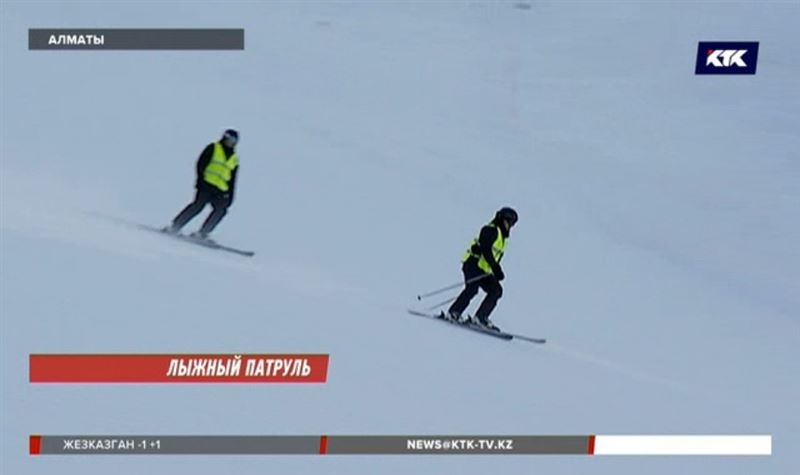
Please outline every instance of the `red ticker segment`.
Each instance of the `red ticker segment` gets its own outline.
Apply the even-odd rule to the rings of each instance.
[[[29,451],[30,455],[39,455],[41,452],[41,436],[35,435],[31,435],[29,439]]]
[[[29,359],[29,379],[31,383],[322,383],[326,382],[329,358],[326,354],[95,354],[30,354]]]
[[[327,453],[327,448],[328,440],[327,436],[324,435],[320,437],[320,449],[319,454],[323,455]]]

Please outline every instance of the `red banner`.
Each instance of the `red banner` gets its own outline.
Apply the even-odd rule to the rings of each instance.
[[[223,354],[31,354],[29,358],[29,382],[34,383],[322,383],[326,382],[329,358],[328,354],[249,354],[243,355]]]

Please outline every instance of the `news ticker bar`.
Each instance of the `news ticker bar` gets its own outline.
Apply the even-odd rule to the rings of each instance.
[[[30,455],[37,455],[180,455],[195,454],[334,455],[464,454],[615,455],[772,455],[772,437],[768,435],[643,435],[527,436],[470,435],[466,436],[440,435],[378,436],[132,436],[31,435],[30,440]]]
[[[244,29],[159,29],[82,28],[78,29],[28,29],[28,50],[244,50]]]
[[[29,354],[29,382],[34,383],[322,383],[326,382],[330,355],[324,354]]]

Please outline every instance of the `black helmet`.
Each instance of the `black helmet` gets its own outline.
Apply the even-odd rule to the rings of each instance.
[[[232,129],[228,129],[223,133],[222,140],[226,140],[230,142],[234,145],[238,142],[239,136],[238,132],[236,130]]]
[[[504,207],[497,211],[495,218],[496,221],[504,220],[508,221],[511,226],[515,225],[518,220],[518,214],[513,208],[509,207]]]

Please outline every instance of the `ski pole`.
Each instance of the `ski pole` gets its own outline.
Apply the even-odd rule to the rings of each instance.
[[[463,285],[472,283],[487,277],[491,274],[483,274],[470,279],[469,279],[464,283],[459,282],[455,284],[420,295],[416,296],[418,300],[442,293],[443,292],[455,288],[459,287]]]
[[[453,296],[455,297],[450,298],[435,305],[426,308],[426,310],[431,311],[429,310],[434,310],[447,304],[452,302],[458,298],[458,296]]]

